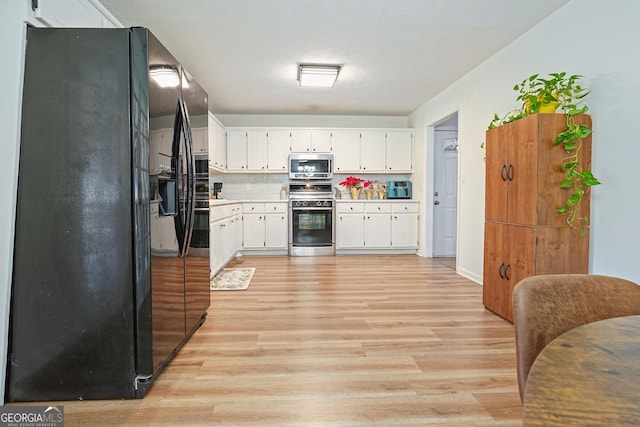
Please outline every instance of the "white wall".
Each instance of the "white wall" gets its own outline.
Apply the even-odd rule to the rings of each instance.
[[[636,219],[640,209],[640,191],[635,186],[640,156],[640,142],[632,129],[640,117],[640,104],[637,100],[640,90],[640,56],[638,52],[640,3],[635,0],[573,0],[545,20],[419,108],[409,116],[409,125],[415,127],[416,156],[426,158],[427,127],[455,111],[459,111],[459,128],[460,158],[458,267],[460,273],[480,282],[483,268],[484,172],[483,152],[479,145],[484,141],[486,128],[494,113],[503,114],[516,107],[513,85],[532,74],[564,71],[584,75],[584,85],[592,90],[586,101],[593,117],[593,137],[592,170],[604,184],[593,188],[591,210],[590,273],[616,275],[640,283],[640,227]],[[414,188],[418,191],[428,191],[428,173],[423,169],[414,173]],[[430,217],[427,207],[422,217]]]
[[[19,137],[24,49],[25,22],[28,13],[26,1],[12,1],[3,1],[0,7],[0,40],[2,40],[1,55],[4,59],[0,72],[0,129],[2,129],[2,139],[1,144],[3,161],[0,170],[0,198],[4,207],[0,211],[0,376],[0,405],[4,400],[4,381],[6,369],[6,356],[8,337],[8,320],[13,254],[13,235],[16,203],[15,202],[17,186],[18,146]]]
[[[407,117],[403,116],[340,116],[318,115],[252,115],[216,114],[216,118],[226,127],[243,127],[247,126],[256,127],[267,126],[280,127],[359,127],[365,128],[367,127],[376,128],[403,128],[407,127]]]

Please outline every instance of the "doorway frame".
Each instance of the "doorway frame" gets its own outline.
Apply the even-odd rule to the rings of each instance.
[[[427,125],[425,131],[425,177],[426,181],[424,198],[425,202],[425,218],[424,225],[425,229],[423,233],[424,239],[424,257],[433,258],[433,247],[434,241],[433,237],[434,217],[434,182],[435,178],[434,174],[435,170],[435,128],[455,116],[458,118],[458,145],[459,149],[457,159],[456,184],[456,217],[455,221],[456,225],[456,270],[457,270],[460,239],[460,203],[461,165],[462,140],[460,136],[460,109],[456,109],[450,113]]]

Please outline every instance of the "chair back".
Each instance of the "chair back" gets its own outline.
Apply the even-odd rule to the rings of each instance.
[[[534,361],[543,348],[554,339],[565,332],[581,325],[609,318],[640,314],[640,286],[628,280],[607,276],[583,274],[536,275],[523,279],[515,286],[512,294],[517,362],[517,373],[520,396],[523,401],[528,374]]]

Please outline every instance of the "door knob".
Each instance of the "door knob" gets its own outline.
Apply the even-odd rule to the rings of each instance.
[[[434,203],[435,205],[439,205],[439,201],[435,201]]]
[[[435,192],[434,195],[435,196],[439,196],[439,192]]]

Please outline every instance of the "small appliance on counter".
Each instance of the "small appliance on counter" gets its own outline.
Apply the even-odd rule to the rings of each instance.
[[[217,199],[221,199],[223,198],[222,189],[223,183],[219,182],[214,182],[213,185],[212,196]]]
[[[387,181],[387,199],[412,199],[412,186],[410,181]]]

